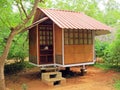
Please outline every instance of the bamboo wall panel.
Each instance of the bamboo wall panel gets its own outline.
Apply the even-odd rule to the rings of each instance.
[[[30,31],[29,29],[29,58],[30,62],[37,64],[37,37],[36,39],[37,34],[36,30],[37,30],[35,26],[34,29],[33,27]]]
[[[65,64],[75,64],[87,62],[92,62],[93,60],[93,45],[65,45],[64,48],[64,58]]]

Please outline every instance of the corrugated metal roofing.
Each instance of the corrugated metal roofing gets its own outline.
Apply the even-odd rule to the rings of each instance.
[[[59,10],[53,9],[44,9],[38,8],[46,15],[55,23],[61,28],[66,29],[82,29],[95,30],[97,31],[96,34],[103,34],[110,33],[109,29],[110,31],[112,28],[96,20],[91,17],[86,15],[83,13],[76,12],[70,11]],[[103,32],[100,31],[102,30]]]

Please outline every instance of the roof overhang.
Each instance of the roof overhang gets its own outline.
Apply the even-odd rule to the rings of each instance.
[[[49,19],[49,17],[44,17],[39,20],[35,22],[31,25],[26,28],[29,29],[30,29],[39,24]]]
[[[34,27],[43,22],[49,19],[49,17],[44,17],[39,20],[33,23],[31,23],[33,24],[29,26],[24,29],[20,32],[18,33],[21,33],[27,30],[29,30]]]
[[[95,35],[97,36],[101,35],[110,34],[112,32],[108,30],[95,30]]]

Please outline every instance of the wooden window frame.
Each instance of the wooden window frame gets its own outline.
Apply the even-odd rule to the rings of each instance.
[[[40,40],[40,45],[52,45],[53,43],[53,34],[52,27],[50,26],[40,26],[39,33],[40,31],[40,38],[39,36]],[[51,35],[51,33],[52,33],[52,34]],[[49,38],[48,39],[48,37],[49,37]]]

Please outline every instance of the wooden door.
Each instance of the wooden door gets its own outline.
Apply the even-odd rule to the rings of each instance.
[[[39,63],[42,64],[49,64],[53,63],[53,31],[52,26],[51,26],[43,25],[45,26],[40,26],[39,32],[40,38],[40,59]]]

